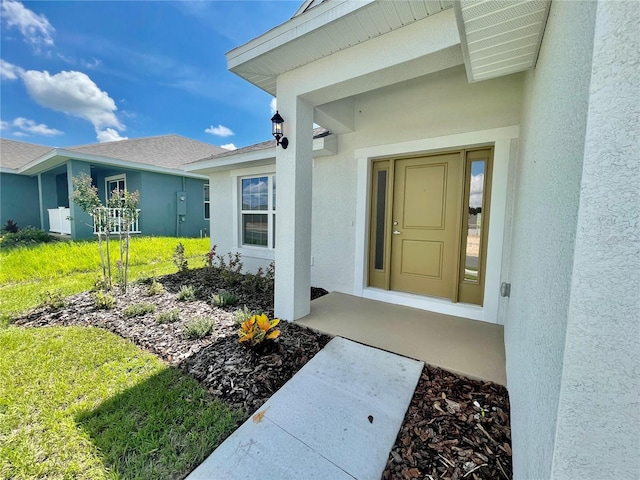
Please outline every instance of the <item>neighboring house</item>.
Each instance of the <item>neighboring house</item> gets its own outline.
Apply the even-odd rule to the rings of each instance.
[[[247,266],[276,262],[275,314],[292,322],[310,312],[309,285],[476,320],[504,324],[508,387],[510,393],[514,479],[637,478],[640,468],[640,363],[638,203],[639,199],[639,8],[637,2],[349,1],[306,1],[294,18],[227,54],[229,70],[276,97],[289,143],[287,150],[267,143],[186,165],[186,171],[209,175],[215,223],[234,226],[211,233],[220,251],[241,251]],[[332,133],[318,139],[311,138],[314,121]],[[511,284],[510,297],[501,295],[501,282]],[[482,217],[469,219],[470,209],[480,207]]]
[[[209,227],[209,188],[206,176],[184,172],[183,165],[201,157],[227,151],[221,148],[177,135],[160,136],[63,148],[54,148],[5,139],[0,139],[0,224],[4,225],[9,218],[22,227],[32,225],[53,233],[68,235],[73,239],[90,238],[94,235],[93,220],[70,201],[72,178],[83,172],[90,175],[102,202],[106,205],[107,196],[116,189],[140,192],[139,219],[132,229],[136,233],[148,235],[193,237],[207,235]]]

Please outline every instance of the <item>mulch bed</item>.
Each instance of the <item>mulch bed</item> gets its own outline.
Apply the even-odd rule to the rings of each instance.
[[[45,307],[35,309],[15,321],[16,325],[27,327],[66,326],[91,326],[103,328],[126,338],[194,377],[216,397],[245,412],[245,419],[261,406],[329,341],[329,337],[294,323],[282,322],[277,326],[281,331],[279,338],[259,354],[238,343],[237,326],[232,312],[238,307],[214,307],[207,300],[225,284],[214,268],[201,268],[157,278],[167,291],[150,297],[147,292],[149,282],[131,285],[128,292],[119,296],[114,310],[96,310],[92,293],[86,292],[68,297],[66,307],[56,310]],[[508,395],[505,388],[491,383],[476,382],[440,369],[428,366],[424,369],[396,442],[390,454],[383,479],[511,479],[511,460]],[[241,282],[228,289],[238,296],[240,305],[273,316],[273,293],[271,288],[262,289]],[[190,340],[182,336],[186,322],[199,315],[215,319],[215,333],[202,339]],[[124,317],[123,310],[129,305],[142,302],[154,304],[155,312],[132,318]],[[184,284],[198,287],[197,300],[180,303],[176,294]],[[174,323],[157,324],[156,314],[176,308],[180,309],[180,319]],[[312,299],[328,293],[320,288],[312,288],[310,294]]]

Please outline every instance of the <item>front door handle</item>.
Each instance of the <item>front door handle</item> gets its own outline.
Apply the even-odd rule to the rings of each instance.
[[[400,235],[401,233],[400,231],[396,230],[395,229],[392,233],[394,234],[392,235]]]

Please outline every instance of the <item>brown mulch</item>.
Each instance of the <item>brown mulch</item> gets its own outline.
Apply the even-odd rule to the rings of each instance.
[[[77,325],[103,328],[126,338],[194,377],[216,397],[244,411],[246,418],[263,404],[331,339],[295,323],[282,322],[277,326],[281,331],[279,338],[259,354],[239,344],[236,323],[232,313],[237,307],[214,307],[207,300],[225,284],[212,268],[203,268],[157,278],[165,286],[166,292],[152,296],[147,295],[149,281],[131,286],[126,294],[119,296],[114,310],[97,310],[94,306],[93,293],[87,292],[68,297],[66,307],[56,310],[40,307],[17,319],[14,324],[27,327],[64,326]],[[423,372],[383,475],[383,480],[407,479],[511,479],[511,460],[508,395],[505,388],[494,384],[474,381],[428,365]],[[273,316],[273,288],[258,288],[245,282],[226,288],[239,296],[239,305]],[[200,340],[188,340],[182,335],[185,323],[197,316],[215,318],[215,332]],[[129,305],[142,302],[155,304],[156,312],[127,319],[122,312]],[[178,302],[176,294],[183,285],[198,286],[197,299],[189,302]],[[180,319],[175,323],[157,324],[156,314],[176,308],[180,309]],[[311,288],[311,299],[328,293],[320,288]]]
[[[445,479],[457,480],[463,478],[476,480],[485,479],[511,479],[511,441],[509,417],[509,403],[506,388],[489,382],[474,381],[435,367],[425,366],[384,471],[383,479],[428,479],[432,480]]]

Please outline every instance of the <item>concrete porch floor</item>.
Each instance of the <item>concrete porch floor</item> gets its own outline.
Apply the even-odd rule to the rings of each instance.
[[[474,379],[487,380],[506,386],[505,355],[502,325],[470,320],[362,298],[334,292],[312,301],[310,314],[296,322],[316,330],[395,353],[455,372]]]

